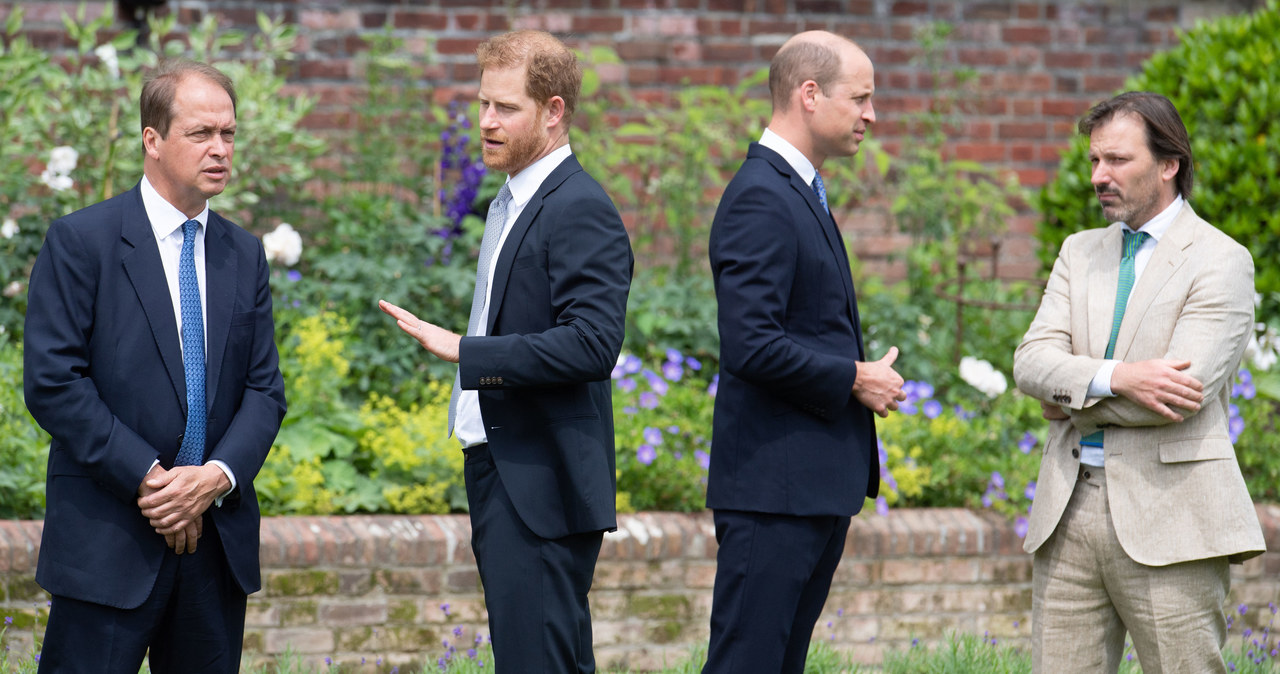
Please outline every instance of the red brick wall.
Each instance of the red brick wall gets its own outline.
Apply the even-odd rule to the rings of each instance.
[[[365,45],[360,36],[389,24],[411,53],[439,55],[422,73],[423,80],[438,86],[438,99],[473,96],[477,73],[472,56],[475,46],[489,35],[513,28],[541,28],[562,35],[574,46],[611,45],[625,62],[605,72],[608,79],[628,84],[644,98],[662,100],[683,82],[732,85],[763,66],[787,37],[800,30],[827,29],[846,35],[862,44],[876,65],[878,124],[873,134],[897,151],[904,140],[903,115],[928,107],[933,89],[930,71],[916,61],[920,53],[914,30],[928,22],[946,21],[956,28],[945,50],[946,63],[979,69],[975,110],[962,116],[948,149],[955,155],[1016,173],[1024,186],[1039,188],[1056,172],[1059,151],[1072,135],[1075,120],[1090,104],[1116,91],[1149,55],[1176,43],[1178,31],[1198,19],[1260,7],[1260,0],[1015,0],[541,0],[517,3],[502,0],[168,0],[182,27],[213,12],[225,26],[254,31],[257,11],[298,24],[301,35],[290,83],[321,98],[309,124],[321,128],[341,125],[345,108],[361,79],[357,60]],[[847,215],[843,220],[859,255],[873,262],[870,272],[884,272],[883,255],[904,244],[880,212]],[[33,2],[0,2],[0,21],[18,4],[25,8],[27,33],[47,48],[69,45],[59,18],[83,0],[45,0]],[[1039,269],[1033,258],[1034,215],[1026,214],[1014,220],[1002,251],[1001,270],[1012,276],[1032,275]],[[111,3],[88,2],[91,14]]]
[[[350,664],[381,659],[389,665],[434,663],[443,653],[446,639],[466,650],[477,630],[487,635],[483,598],[469,545],[470,527],[465,515],[267,518],[262,525],[264,590],[249,597],[245,645],[246,663],[291,652],[316,665],[328,658]],[[879,663],[884,649],[904,649],[916,638],[929,646],[950,630],[989,635],[1004,645],[1029,645],[1032,565],[1010,523],[996,514],[958,509],[895,510],[885,517],[867,513],[853,519],[846,549],[814,639],[826,639],[864,663]],[[591,595],[596,655],[603,667],[644,671],[677,662],[707,638],[716,547],[710,514],[643,513],[621,517],[619,531],[606,536]],[[31,631],[27,626],[38,612],[44,623],[47,597],[33,582],[42,523],[0,521],[0,615],[20,617],[8,636],[12,658],[28,655]],[[1273,616],[1264,607],[1280,600],[1280,554],[1271,552],[1234,568],[1230,607],[1244,603],[1255,609],[1236,621],[1259,630]],[[1270,549],[1280,547],[1280,506],[1258,506]],[[463,627],[461,641],[450,630]]]

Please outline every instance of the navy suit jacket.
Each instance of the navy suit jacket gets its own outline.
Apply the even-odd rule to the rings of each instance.
[[[460,387],[477,390],[491,454],[502,481],[522,521],[537,535],[548,538],[616,528],[616,475],[610,375],[621,349],[633,261],[629,239],[614,203],[572,155],[567,158],[546,178],[513,225],[495,263],[486,336],[462,338],[460,348]]]
[[[181,350],[172,302],[152,227],[145,211],[138,186],[130,191],[61,218],[51,225],[31,276],[25,328],[24,386],[27,405],[35,419],[52,437],[48,464],[46,513],[36,579],[51,594],[122,608],[138,607],[150,594],[167,547],[136,505],[137,490],[155,460],[171,468],[185,428],[187,398]],[[223,460],[237,478],[237,490],[209,511],[224,548],[231,575],[246,594],[259,589],[259,512],[253,482],[272,444],[285,411],[284,389],[274,342],[268,267],[259,239],[211,211],[205,233],[207,316],[207,460]]]
[[[813,191],[778,153],[753,142],[745,161],[723,194],[711,229],[709,252],[718,303],[718,324],[721,341],[721,372],[715,404],[707,505],[711,508],[793,515],[854,515],[879,490],[879,466],[873,413],[851,395],[859,361],[865,360],[854,289],[846,250],[837,226]]]

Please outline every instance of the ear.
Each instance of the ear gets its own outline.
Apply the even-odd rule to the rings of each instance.
[[[813,80],[805,80],[798,88],[801,104],[804,110],[811,113],[816,109],[817,97],[822,91],[820,86]]]
[[[544,106],[547,116],[545,122],[545,126],[549,129],[554,128],[559,125],[563,118],[565,111],[565,103],[562,97],[558,96],[553,96]]]
[[[162,138],[157,130],[152,127],[146,127],[143,131],[142,138],[146,155],[153,160],[159,159],[158,143]]]
[[[1180,168],[1180,160],[1176,159],[1167,159],[1165,160],[1161,160],[1161,178],[1165,181],[1172,181],[1176,176]]]

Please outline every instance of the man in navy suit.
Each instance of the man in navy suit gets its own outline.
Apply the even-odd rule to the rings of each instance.
[[[902,379],[892,368],[896,347],[880,360],[867,362],[849,264],[842,237],[829,211],[819,170],[827,158],[853,155],[875,116],[871,101],[874,88],[872,63],[854,43],[830,33],[815,31],[792,36],[777,52],[770,66],[771,122],[725,191],[713,222],[709,250],[719,309],[721,376],[715,405],[707,506],[713,510],[719,546],[706,673],[802,673],[812,632],[844,547],[850,517],[879,492],[878,458],[873,413],[884,416],[905,398]]]
[[[477,284],[467,336],[452,333],[383,301],[382,308],[436,357],[460,364],[449,419],[463,446],[473,546],[486,598],[497,672],[595,672],[587,595],[605,531],[616,528],[615,503],[616,484],[610,377],[621,348],[633,260],[626,231],[611,200],[574,158],[567,138],[581,83],[581,69],[572,51],[546,32],[521,31],[495,37],[478,47],[480,120],[485,166],[508,174],[508,180],[491,205],[478,263]]]
[[[259,240],[209,209],[207,199],[222,192],[230,177],[236,128],[234,86],[223,73],[203,63],[167,62],[145,83],[140,97],[145,175],[134,189],[53,222],[31,275],[25,330],[24,389],[30,413],[52,436],[48,465],[47,507],[36,579],[53,597],[39,667],[41,672],[136,674],[148,650],[150,670],[158,674],[233,673],[239,670],[247,594],[259,590],[259,510],[252,483],[274,440],[286,408],[274,339],[267,262]]]

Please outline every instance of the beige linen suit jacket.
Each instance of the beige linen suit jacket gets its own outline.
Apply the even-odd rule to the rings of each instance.
[[[1253,325],[1253,262],[1248,250],[1196,215],[1186,204],[1159,242],[1131,294],[1117,338],[1113,359],[1129,362],[1163,358],[1191,361],[1188,373],[1204,385],[1202,409],[1176,424],[1123,397],[1086,399],[1087,386],[1103,364],[1113,316],[1122,245],[1122,224],[1080,232],[1065,239],[1035,318],[1014,356],[1014,379],[1023,393],[1066,408],[1071,419],[1050,422],[1024,548],[1033,553],[1052,535],[1071,496],[1078,473],[1081,436],[1105,427],[1105,466],[1111,516],[1122,548],[1137,562],[1153,566],[1224,556],[1236,562],[1265,552],[1264,537],[1228,435],[1228,397]]]

